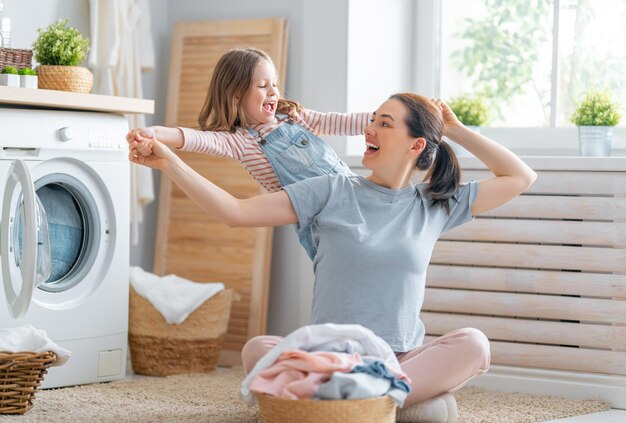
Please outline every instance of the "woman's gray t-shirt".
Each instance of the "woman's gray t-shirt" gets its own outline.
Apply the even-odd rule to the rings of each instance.
[[[304,180],[284,187],[290,198],[298,218],[298,231],[310,226],[317,252],[313,260],[315,279],[311,324],[333,323],[342,324],[359,324],[368,328],[389,343],[395,352],[406,352],[422,344],[425,332],[423,324],[419,317],[424,297],[426,271],[435,243],[442,233],[472,219],[470,208],[476,198],[478,185],[475,181],[462,185],[455,197],[457,201],[450,201],[450,215],[442,206],[431,207],[429,196],[425,192],[426,184],[410,185],[398,191],[380,186],[361,176],[327,175]]]

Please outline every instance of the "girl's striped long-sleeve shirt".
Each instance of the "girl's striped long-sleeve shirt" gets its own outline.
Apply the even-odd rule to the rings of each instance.
[[[274,192],[280,190],[281,186],[267,157],[263,152],[258,144],[260,140],[279,126],[288,123],[278,119],[274,122],[251,127],[259,134],[254,136],[250,131],[240,128],[234,133],[227,131],[202,131],[189,128],[178,128],[183,132],[184,143],[181,149],[182,151],[203,153],[221,157],[227,157],[239,161],[255,180],[259,182],[268,192]],[[322,113],[306,109],[296,116],[295,122],[303,127],[314,135],[346,136],[357,135],[362,135],[371,117],[371,113],[352,113],[348,114],[336,113]]]

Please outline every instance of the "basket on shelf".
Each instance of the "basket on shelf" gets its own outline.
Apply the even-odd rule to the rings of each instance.
[[[17,68],[18,70],[24,68],[31,68],[32,64],[32,50],[26,49],[17,49],[0,47],[0,70],[6,66],[11,66]]]
[[[0,352],[0,414],[23,414],[32,408],[33,400],[34,396],[48,369],[56,360],[56,355],[51,352],[44,352],[40,353],[32,352]]]
[[[344,400],[298,400],[277,398],[269,395],[261,394],[256,396],[262,423],[358,423],[365,422],[388,423],[396,423],[396,402],[388,396],[364,399]]]
[[[90,70],[85,67],[77,66],[41,65],[37,67],[38,82],[39,88],[44,89],[67,91],[81,93],[89,93],[93,87],[94,77]]]
[[[129,319],[129,341],[133,371],[139,374],[161,376],[189,373],[204,373],[214,370],[217,364],[230,317],[230,310],[234,292],[228,288],[210,298],[194,311],[180,324],[168,324],[163,316],[149,301],[138,294],[131,287],[130,292]]]

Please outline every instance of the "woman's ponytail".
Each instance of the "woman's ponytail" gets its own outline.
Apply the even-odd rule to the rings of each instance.
[[[416,165],[418,169],[428,171],[425,180],[428,184],[427,192],[432,198],[432,206],[441,206],[450,211],[450,200],[455,201],[454,196],[459,187],[461,177],[459,164],[455,154],[450,145],[442,140],[443,130],[443,117],[441,112],[434,102],[422,96],[411,93],[398,93],[389,97],[401,102],[406,106],[409,113],[405,121],[407,125],[410,136],[415,138],[423,137],[427,143],[417,160]]]
[[[426,191],[431,195],[433,206],[443,206],[449,214],[450,211],[450,200],[455,201],[454,196],[458,190],[461,179],[461,172],[458,160],[452,148],[448,143],[441,140],[438,144],[434,159],[434,162],[427,172],[426,179],[429,185]]]

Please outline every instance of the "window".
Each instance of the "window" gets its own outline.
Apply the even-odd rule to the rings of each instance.
[[[589,88],[607,89],[622,105],[626,105],[626,42],[626,0],[440,0],[433,3],[440,14],[440,29],[433,26],[434,42],[439,44],[439,57],[432,58],[441,65],[437,83],[439,96],[447,100],[465,94],[480,94],[485,96],[493,113],[491,126],[505,128],[558,128],[572,125],[569,120],[575,105]]]

